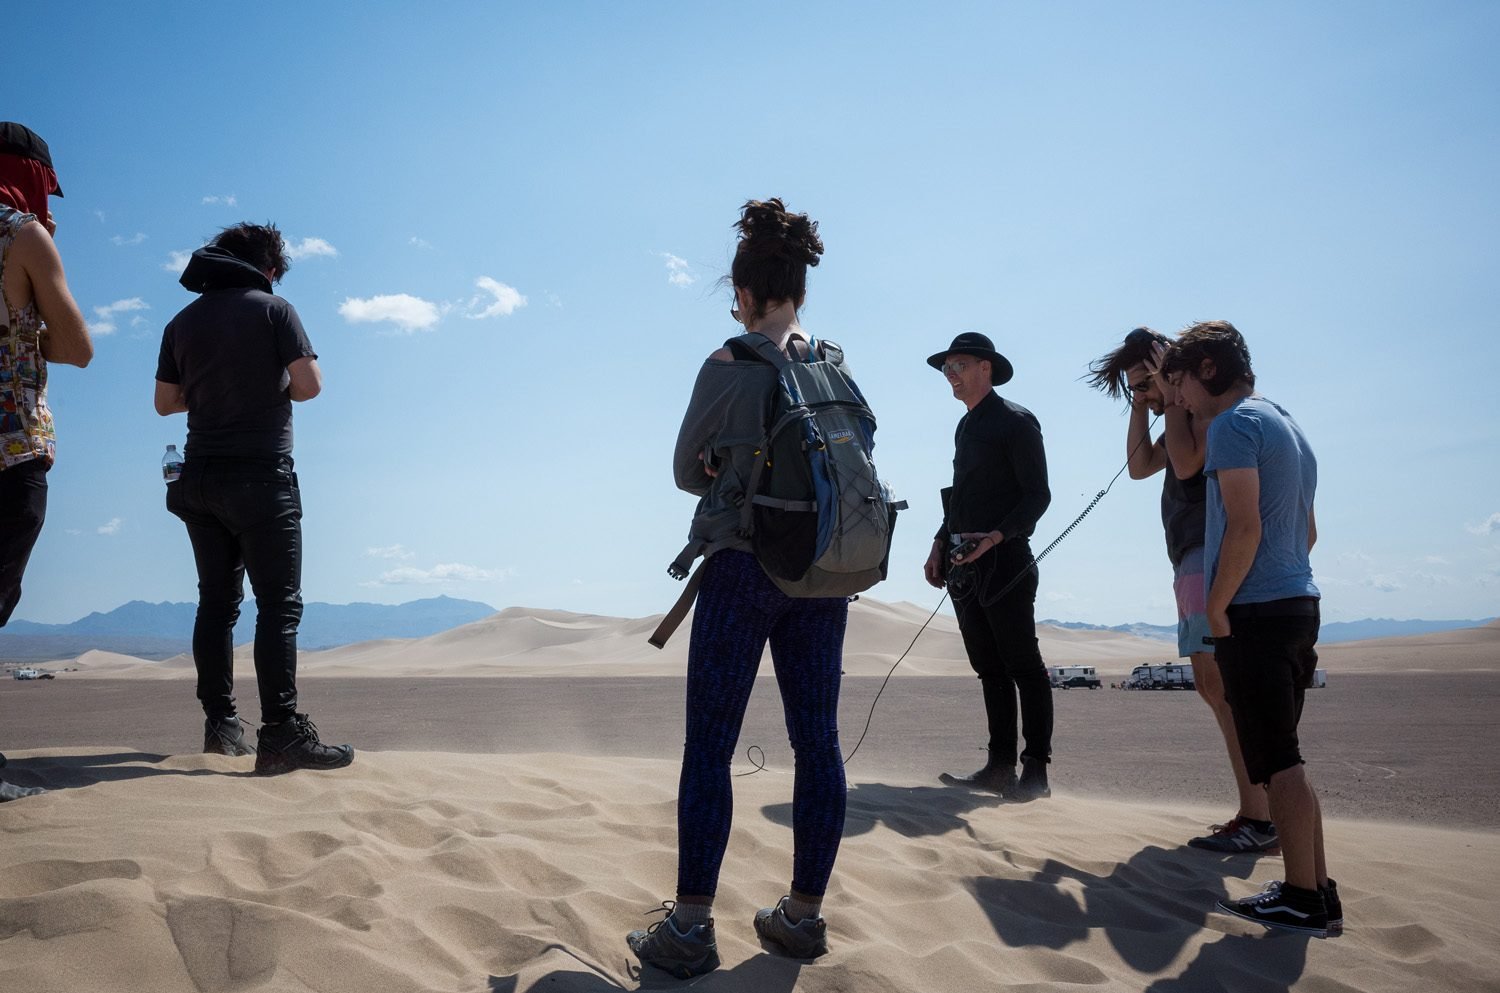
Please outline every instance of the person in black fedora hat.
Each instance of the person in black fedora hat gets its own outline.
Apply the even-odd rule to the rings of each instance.
[[[1050,760],[1053,713],[1050,681],[1036,639],[1034,605],[1039,580],[1028,539],[1051,501],[1040,425],[1032,412],[1000,396],[994,388],[1011,380],[1014,368],[983,333],[967,332],[957,335],[948,348],[929,357],[927,363],[944,374],[954,394],[968,409],[956,428],[953,485],[941,491],[944,515],[923,570],[926,580],[935,587],[949,586],[969,661],[981,682],[988,727],[988,761],[972,774],[941,774],[944,783],[989,791],[1019,802],[1050,796],[1046,769]],[[1024,738],[1025,748],[1018,753],[1018,737]]]

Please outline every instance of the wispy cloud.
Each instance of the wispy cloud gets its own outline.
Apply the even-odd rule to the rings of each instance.
[[[106,222],[106,214],[101,210],[95,209],[93,212],[96,217],[101,224]]]
[[[469,300],[465,316],[474,319],[481,319],[502,316],[508,316],[521,307],[526,306],[527,298],[512,287],[487,276],[481,276],[475,282],[476,287],[488,294],[488,301],[484,295],[476,295]]]
[[[385,572],[375,581],[375,585],[426,585],[455,582],[475,582],[509,578],[514,570],[493,570],[460,563],[435,564],[431,569],[421,569],[413,567],[403,567]]]
[[[110,520],[96,529],[97,533],[101,535],[112,535],[116,534],[120,531],[122,524],[122,518],[115,517]]]
[[[1405,585],[1396,577],[1388,574],[1382,574],[1367,577],[1362,584],[1381,592],[1397,592],[1405,589]]]
[[[131,246],[140,244],[146,240],[148,236],[142,232],[138,232],[129,238],[121,235],[115,235],[110,239],[112,243],[117,246]]]
[[[337,310],[349,323],[390,323],[406,333],[430,329],[437,324],[441,316],[440,308],[432,302],[405,293],[373,296],[369,298],[346,298]]]
[[[201,201],[203,205],[210,205],[237,206],[237,198],[235,194],[225,194],[223,195],[212,195],[204,196]]]
[[[97,319],[89,323],[90,333],[101,335],[109,335],[117,331],[116,315],[129,312],[149,309],[149,305],[140,298],[136,297],[116,301],[104,306],[95,306],[93,310]]]
[[[1500,530],[1500,511],[1491,515],[1484,521],[1476,525],[1472,525],[1466,526],[1466,530],[1471,534],[1482,535],[1493,534]]]
[[[412,236],[409,240],[410,245],[424,251],[433,250],[434,246],[430,242],[423,238],[416,236]]]
[[[389,546],[366,548],[366,555],[375,558],[403,560],[413,558],[416,554],[409,551],[400,543]]]
[[[337,257],[339,253],[336,248],[323,238],[305,237],[299,242],[289,241],[285,242],[285,250],[288,257],[293,261],[316,257]]]
[[[690,265],[686,260],[669,253],[663,252],[658,254],[664,259],[667,272],[667,280],[670,285],[681,287],[686,287],[695,283],[698,277],[691,271]]]
[[[192,255],[192,250],[174,250],[169,252],[169,260],[160,266],[165,271],[180,274],[184,271]]]

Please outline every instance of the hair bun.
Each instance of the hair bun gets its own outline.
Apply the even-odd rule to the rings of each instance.
[[[742,209],[742,216],[737,225],[740,231],[743,250],[753,255],[773,257],[808,266],[816,266],[825,249],[817,233],[818,224],[805,214],[794,214],[787,211],[783,202],[778,197],[765,201],[748,201]]]

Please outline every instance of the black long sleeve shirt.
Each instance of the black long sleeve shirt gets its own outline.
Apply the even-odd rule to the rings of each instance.
[[[960,420],[956,429],[953,486],[944,491],[945,519],[936,537],[946,543],[951,533],[1001,531],[1006,541],[1028,539],[1050,502],[1045,455],[1039,422],[1031,412],[992,391]]]

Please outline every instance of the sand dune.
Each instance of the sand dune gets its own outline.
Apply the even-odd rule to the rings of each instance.
[[[63,790],[0,808],[0,989],[30,993],[166,993],[231,990],[343,993],[582,991],[681,988],[652,969],[637,978],[622,936],[671,890],[675,863],[675,762],[574,756],[366,753],[348,770],[264,780],[244,776],[249,760],[158,756],[99,748],[11,756]],[[852,781],[846,838],[826,907],[834,950],[815,964],[803,965],[763,952],[748,925],[755,908],[781,895],[789,868],[788,775],[769,772],[737,780],[738,812],[716,913],[724,968],[691,987],[752,993],[1098,989],[1170,991],[1232,990],[1493,991],[1500,982],[1500,924],[1493,913],[1500,880],[1500,835],[1346,821],[1329,824],[1330,853],[1344,895],[1348,933],[1328,942],[1280,935],[1208,911],[1218,895],[1243,895],[1281,873],[1280,859],[1218,858],[1178,847],[1212,812],[1186,807],[1148,809],[1075,795],[1017,808],[929,786]]]
[[[649,646],[647,640],[661,616],[631,619],[514,606],[482,620],[421,639],[383,639],[301,654],[298,672],[308,676],[379,677],[512,675],[517,676],[629,676],[676,675],[684,672],[691,616],[663,651]],[[883,675],[914,638],[932,608],[862,598],[852,605],[844,665],[850,675]],[[1169,644],[1112,632],[1080,631],[1044,626],[1038,632],[1048,664],[1094,664],[1109,672],[1126,672],[1141,661],[1166,659],[1174,652]],[[969,675],[970,671],[953,616],[939,612],[897,672],[902,675]],[[89,652],[76,662],[84,676],[178,678],[192,676],[191,660],[183,655],[157,663],[103,652]],[[250,645],[237,647],[236,658],[250,661]]]

